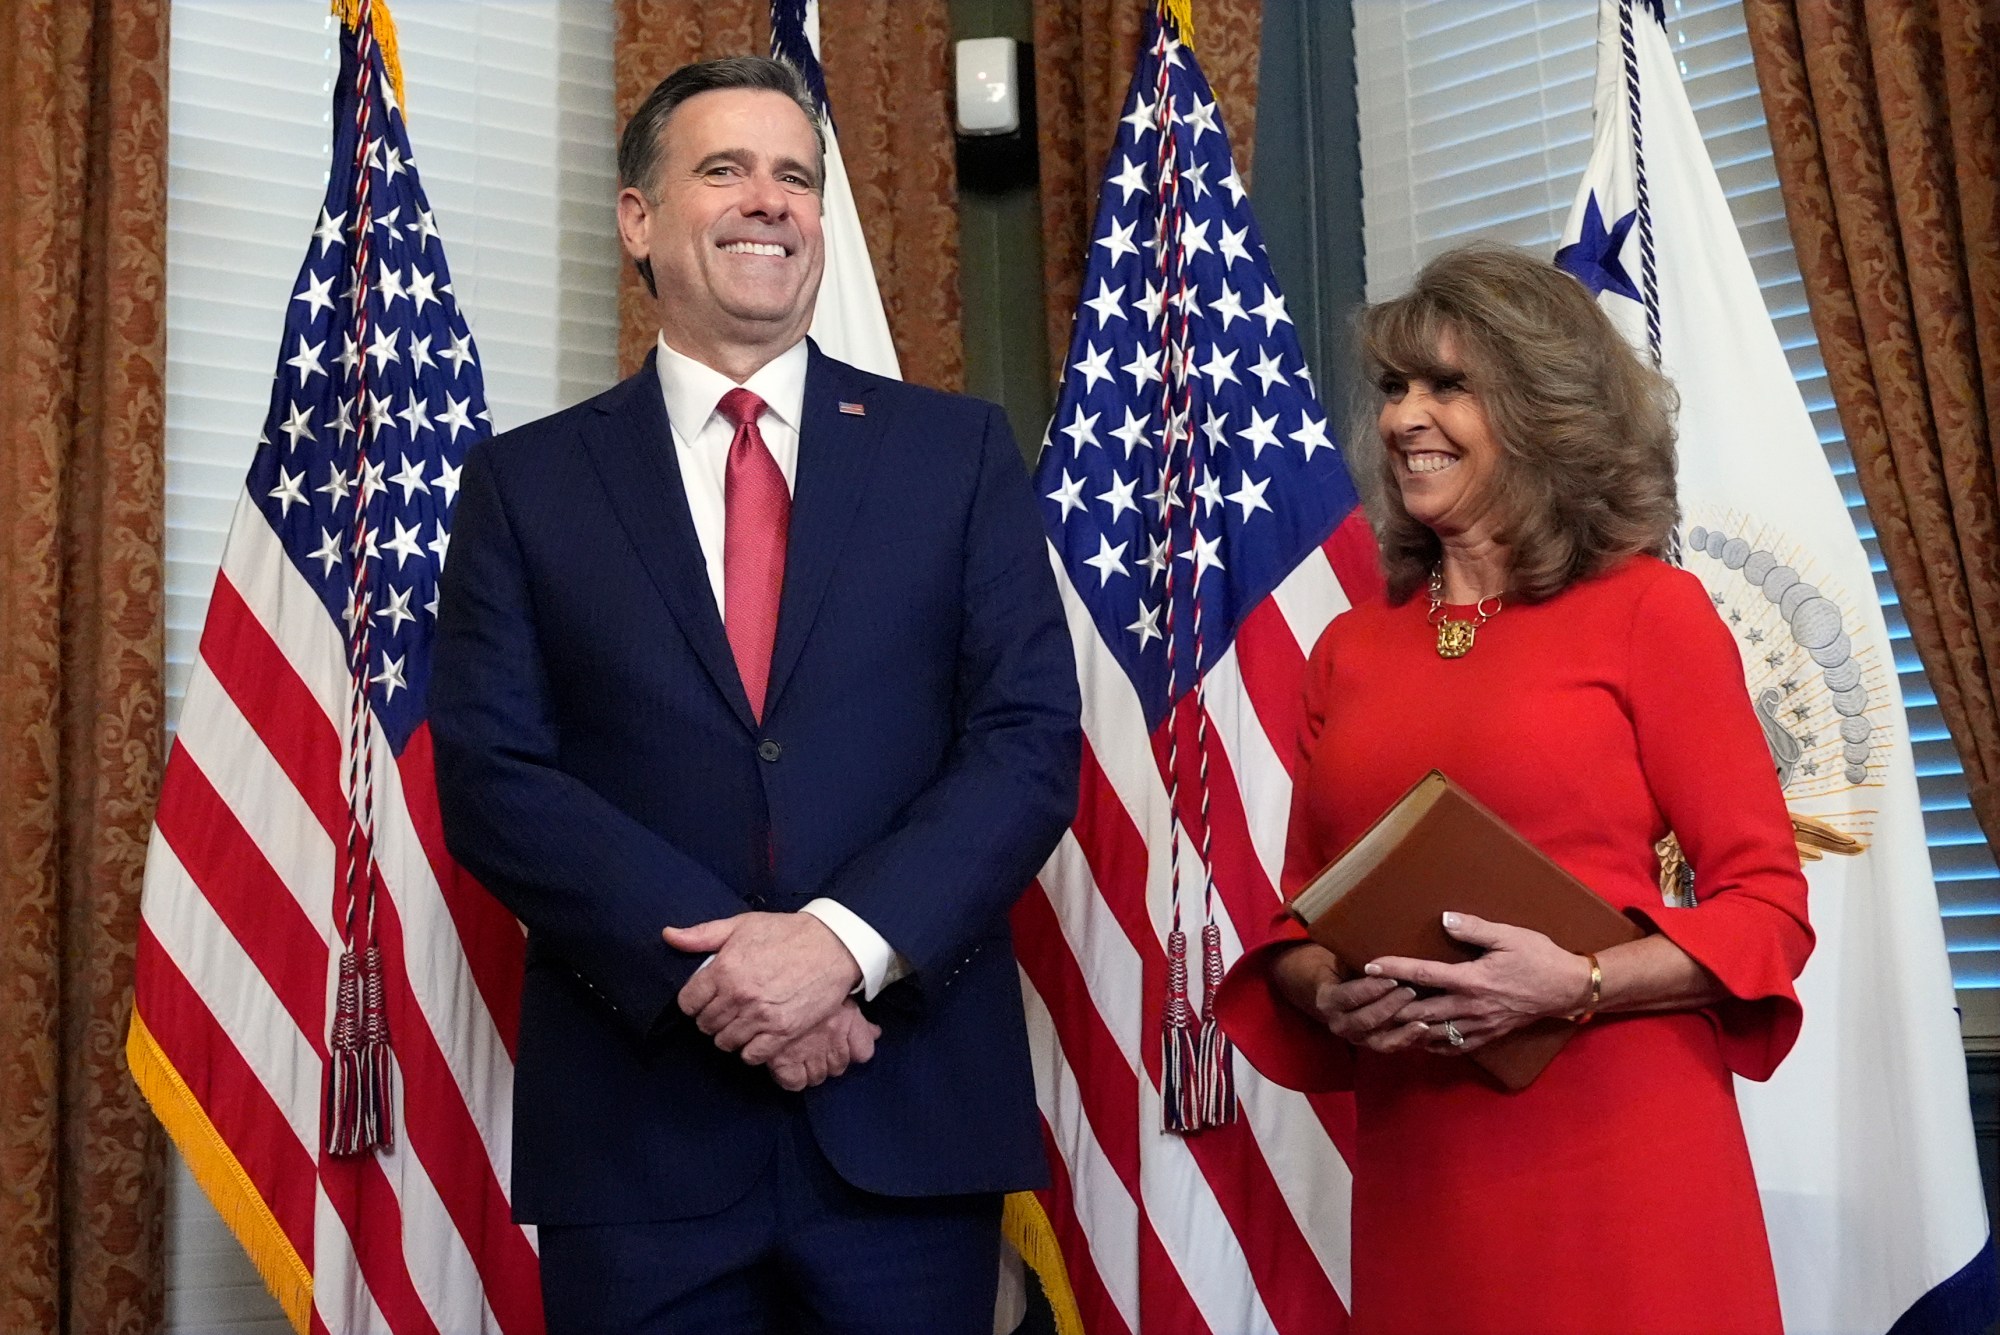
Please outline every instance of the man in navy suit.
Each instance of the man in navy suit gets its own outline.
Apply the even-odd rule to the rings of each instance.
[[[593,400],[477,446],[466,461],[444,587],[431,703],[441,800],[450,850],[520,917],[529,932],[515,1088],[513,1198],[518,1218],[538,1224],[550,1331],[990,1331],[1002,1193],[1046,1181],[1007,912],[1073,816],[1080,738],[1072,654],[1027,481],[1002,413],[994,406],[869,375],[824,356],[806,337],[822,270],[820,134],[799,76],[776,62],[747,57],[686,67],[663,81],[634,116],[621,144],[620,235],[656,295],[660,344],[641,372]]]

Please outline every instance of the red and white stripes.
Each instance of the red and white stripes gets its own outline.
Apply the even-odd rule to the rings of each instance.
[[[376,910],[399,1079],[392,1150],[338,1161],[322,1153],[321,1098],[336,951],[334,882],[348,815],[341,787],[350,671],[340,631],[247,494],[240,500],[164,785],[144,897],[136,1009],[163,1058],[192,1093],[312,1282],[310,1328],[330,1332],[537,1333],[542,1327],[533,1231],[510,1221],[511,1083],[523,943],[519,925],[447,857],[439,825],[426,728],[396,758],[374,729],[372,768],[379,791],[374,846],[382,883]]]

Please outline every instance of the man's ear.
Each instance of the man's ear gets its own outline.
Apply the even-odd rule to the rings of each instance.
[[[642,192],[632,186],[620,190],[617,202],[617,219],[622,245],[647,287],[649,294],[656,298],[658,294],[649,256],[652,206]]]

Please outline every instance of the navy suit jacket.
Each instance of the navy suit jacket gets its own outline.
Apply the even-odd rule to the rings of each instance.
[[[524,922],[528,936],[515,1090],[513,1198],[518,1219],[552,1224],[626,1222],[709,1214],[747,1191],[800,1103],[825,1154],[847,1181],[872,1192],[910,1196],[1022,1189],[1045,1181],[1019,984],[1005,916],[1073,818],[1081,733],[1072,652],[1024,470],[998,407],[869,375],[810,349],[785,575],[764,721],[752,717],[707,579],[653,363],[600,397],[474,447],[466,461],[442,593],[430,709],[445,830],[451,852]],[[699,959],[667,948],[659,930],[756,910],[794,911],[818,895],[839,900],[880,932],[914,969],[865,1007],[883,1029],[875,1059],[798,1096],[712,1044],[674,1004]]]

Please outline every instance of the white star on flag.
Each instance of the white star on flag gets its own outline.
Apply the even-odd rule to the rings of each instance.
[[[1084,415],[1079,405],[1070,424],[1062,428],[1062,433],[1070,438],[1073,444],[1073,452],[1080,455],[1085,445],[1098,445],[1094,427],[1099,414]]]
[[[1127,478],[1113,472],[1110,486],[1106,491],[1097,495],[1096,499],[1111,506],[1111,522],[1116,523],[1120,516],[1127,511],[1136,513],[1139,508],[1133,496],[1137,483],[1136,478]],[[1121,552],[1125,544],[1121,544]]]
[[[454,444],[461,429],[473,429],[471,420],[467,412],[471,399],[460,400],[447,391],[443,394],[447,406],[438,421],[439,426],[449,427]],[[452,475],[456,477],[456,469]]]
[[[287,436],[290,449],[296,450],[301,440],[312,440],[316,438],[311,425],[310,409],[303,403],[294,402],[290,405],[285,422],[277,424],[276,429]]]
[[[309,272],[305,275],[306,285],[292,300],[306,303],[308,307],[307,320],[315,320],[320,309],[332,310],[335,303],[329,293],[335,276],[330,273],[322,277],[316,277]]]
[[[1089,384],[1093,387],[1098,381],[1111,379],[1113,374],[1108,368],[1107,364],[1113,348],[1107,347],[1100,351],[1093,346],[1088,351],[1086,356],[1074,363],[1072,369],[1085,376]]]
[[[1273,331],[1278,323],[1291,324],[1284,300],[1268,283],[1265,287],[1265,300],[1251,312],[1264,320],[1266,335]]]
[[[325,370],[319,359],[326,341],[308,346],[304,336],[300,335],[297,340],[297,354],[284,363],[298,370],[301,388],[308,385],[313,375],[326,375]]]
[[[1125,317],[1123,308],[1124,298],[1122,293],[1113,291],[1107,281],[1100,279],[1098,295],[1083,303],[1096,314],[1099,329],[1104,329],[1112,320],[1123,321]]]
[[[378,618],[387,617],[390,621],[390,634],[393,635],[400,630],[404,622],[416,619],[409,609],[410,600],[415,590],[412,586],[398,591],[392,591],[386,601],[374,614]]]
[[[294,475],[281,468],[279,472],[279,483],[267,495],[279,502],[282,514],[289,515],[291,504],[296,503],[307,503],[301,487],[305,477],[304,469]]]
[[[1054,491],[1048,494],[1048,498],[1057,502],[1061,506],[1064,519],[1073,511],[1086,508],[1081,496],[1082,491],[1088,480],[1088,475],[1082,478],[1075,478],[1064,472],[1062,484]]]
[[[1275,413],[1267,419],[1253,407],[1249,411],[1249,421],[1240,433],[1240,440],[1252,446],[1252,460],[1260,460],[1262,451],[1267,446],[1279,446],[1276,431],[1279,419]]]
[[[1257,362],[1252,366],[1251,371],[1259,378],[1263,389],[1267,391],[1286,380],[1286,376],[1280,365],[1280,359],[1276,353],[1267,350],[1262,352]]]
[[[1241,482],[1237,490],[1228,496],[1228,500],[1239,505],[1242,510],[1241,520],[1247,522],[1253,513],[1260,510],[1270,513],[1271,507],[1263,497],[1270,480],[1254,481],[1246,471],[1241,476]]]
[[[462,338],[455,332],[450,335],[450,348],[439,350],[437,355],[452,362],[454,380],[466,366],[477,364],[469,336]]]
[[[1099,552],[1084,563],[1099,572],[1100,587],[1108,584],[1112,575],[1128,575],[1123,555],[1129,543],[1121,542],[1114,548],[1105,536],[1099,535]]]
[[[1127,157],[1124,162],[1124,169],[1120,174],[1112,178],[1110,183],[1121,188],[1127,201],[1133,194],[1145,191],[1148,187],[1145,172],[1140,164]]]
[[[1137,448],[1146,443],[1150,427],[1148,418],[1135,415],[1128,404],[1122,407],[1125,417],[1121,425],[1112,430],[1112,435],[1124,445],[1125,458],[1129,461]]]
[[[1326,423],[1322,420],[1315,420],[1309,415],[1305,415],[1299,429],[1290,433],[1288,438],[1300,444],[1307,458],[1318,448],[1332,448],[1332,443],[1326,433]]]
[[[417,491],[428,491],[428,485],[423,478],[421,472],[423,461],[422,455],[409,454],[404,456],[402,469],[388,480],[393,484],[403,488],[403,503],[408,503]]]
[[[377,330],[366,351],[366,355],[375,360],[374,371],[379,374],[390,364],[399,360],[397,344],[401,332],[397,329],[386,325]]]
[[[1211,380],[1211,393],[1218,393],[1224,383],[1240,383],[1233,366],[1240,351],[1233,348],[1225,355],[1219,343],[1211,347],[1209,362],[1200,368],[1202,373]]]
[[[1110,253],[1111,262],[1115,265],[1122,254],[1138,255],[1138,249],[1132,239],[1136,223],[1119,227],[1115,227],[1103,237],[1098,239],[1096,244],[1106,248]]]
[[[371,679],[372,684],[382,686],[386,697],[392,701],[397,690],[407,688],[407,683],[404,676],[404,656],[383,656],[381,671]]]
[[[400,518],[394,518],[392,522],[396,531],[384,549],[398,554],[398,570],[402,569],[410,558],[422,556],[419,540],[421,525],[406,526]]]
[[[1150,382],[1158,383],[1163,379],[1160,367],[1162,352],[1139,349],[1134,352],[1133,359],[1120,368],[1133,377],[1135,392]]]

